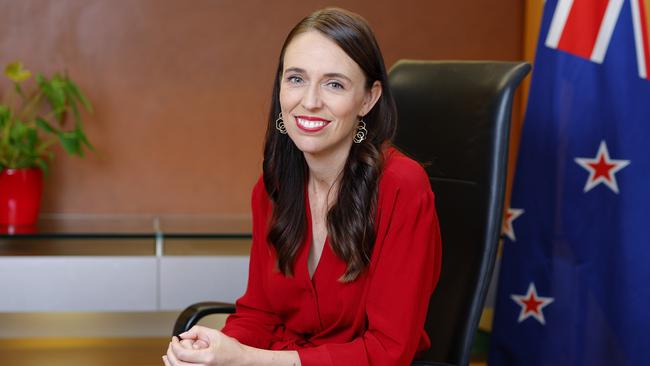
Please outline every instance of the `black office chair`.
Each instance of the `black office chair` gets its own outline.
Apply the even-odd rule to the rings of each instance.
[[[443,61],[400,61],[390,70],[390,83],[398,107],[400,123],[395,144],[408,155],[425,164],[436,199],[436,206],[440,223],[443,247],[442,270],[438,285],[430,301],[426,328],[432,342],[431,348],[418,359],[425,361],[456,365],[467,365],[474,336],[476,332],[494,265],[500,235],[506,183],[509,134],[513,95],[515,90],[530,69],[530,65],[523,63]]]
[[[432,342],[432,347],[415,362],[421,365],[468,365],[473,338],[476,332],[494,266],[501,227],[506,181],[509,132],[514,91],[531,68],[527,63],[450,61],[403,61],[398,62],[390,71],[390,83],[398,108],[400,125],[395,143],[401,150],[425,165],[436,197],[436,206],[440,222],[443,247],[442,271],[438,285],[430,301],[426,328]],[[193,326],[203,316],[216,313],[230,313],[235,310],[232,304],[205,302],[190,306],[181,313],[174,327],[174,335],[179,334]]]

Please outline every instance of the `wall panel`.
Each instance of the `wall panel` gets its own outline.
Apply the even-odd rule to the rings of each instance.
[[[523,3],[517,0],[487,1],[412,1],[360,0],[332,2],[325,1],[141,0],[0,0],[0,64],[20,58],[31,70],[50,72],[66,68],[95,104],[95,114],[86,117],[88,133],[97,150],[82,160],[59,155],[46,182],[43,211],[62,213],[244,213],[249,210],[249,192],[260,172],[262,143],[274,69],[281,43],[289,29],[303,16],[326,5],[338,5],[360,13],[368,19],[375,30],[389,66],[400,58],[438,59],[486,59],[513,60],[521,58],[523,15]]]

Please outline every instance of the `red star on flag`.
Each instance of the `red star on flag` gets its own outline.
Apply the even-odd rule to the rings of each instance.
[[[554,301],[554,298],[538,296],[536,288],[533,282],[530,282],[526,295],[521,295],[511,294],[511,299],[517,303],[521,308],[518,320],[519,323],[530,317],[533,317],[543,325],[545,325],[545,319],[542,310]]]
[[[512,222],[524,213],[524,209],[508,208],[505,215],[502,232],[512,241],[516,241],[515,233],[513,227]]]
[[[618,194],[619,192],[615,174],[616,173],[631,163],[629,160],[620,160],[610,159],[609,153],[604,139],[600,144],[597,154],[595,158],[575,158],[575,162],[585,169],[590,173],[583,191],[587,192],[602,182],[614,192]]]

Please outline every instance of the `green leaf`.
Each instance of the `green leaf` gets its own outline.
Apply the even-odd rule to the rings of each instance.
[[[73,100],[69,105],[73,112],[73,115],[75,123],[75,128],[77,129],[81,129],[82,127],[82,122],[80,113],[76,103]]]
[[[20,142],[19,141],[23,140],[23,138],[27,133],[29,129],[29,127],[22,122],[20,121],[16,121],[16,122],[13,126],[12,125],[9,133],[10,139]],[[20,145],[17,146],[20,147]]]
[[[93,110],[91,103],[89,101],[74,82],[71,80],[66,78],[68,89],[70,93],[74,98],[75,99],[81,103],[87,111],[92,112]]]
[[[5,68],[4,72],[6,76],[14,82],[19,83],[30,78],[31,76],[31,72],[23,68],[22,62],[17,61],[8,64]]]
[[[2,132],[0,135],[0,141],[1,141],[3,145],[9,145],[10,137],[10,133],[12,126],[11,120],[9,118],[9,123],[6,123],[2,128]]]
[[[50,124],[47,121],[40,117],[37,117],[35,121],[36,125],[43,130],[49,133],[56,134],[60,132]]]
[[[23,91],[20,85],[21,84],[16,83],[14,84],[16,93],[22,97],[25,98],[24,92]]]
[[[83,157],[84,156],[84,152],[82,144],[85,144],[87,140],[82,130],[81,129],[77,129],[73,132],[75,132],[76,137],[79,142],[79,156]]]
[[[49,102],[57,120],[60,124],[63,120],[63,116],[66,109],[66,104],[65,83],[60,78],[60,76],[56,75],[50,80],[48,80],[40,74],[37,77],[38,83]]]
[[[71,132],[60,132],[58,135],[60,141],[63,147],[67,153],[74,155],[82,156],[81,146],[80,141],[76,133],[73,131]]]
[[[33,153],[36,149],[37,145],[39,141],[38,135],[36,129],[30,129],[26,131],[26,144],[25,148],[29,153],[33,154]]]
[[[0,129],[2,129],[5,125],[7,122],[8,124],[11,117],[11,112],[7,106],[3,105],[0,104]]]
[[[37,159],[36,159],[35,163],[43,172],[45,176],[48,176],[49,172],[49,169],[47,163],[44,159],[40,158],[39,158]]]
[[[78,131],[77,129],[77,133],[83,144],[87,146],[89,149],[94,151],[94,146],[90,143],[85,134],[80,128]]]

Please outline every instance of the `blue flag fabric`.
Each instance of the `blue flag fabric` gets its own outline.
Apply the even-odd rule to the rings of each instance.
[[[504,225],[504,239],[489,359],[489,366],[512,365],[645,365],[650,363],[650,81],[648,77],[648,19],[650,0],[547,0],[545,4],[511,201]]]

